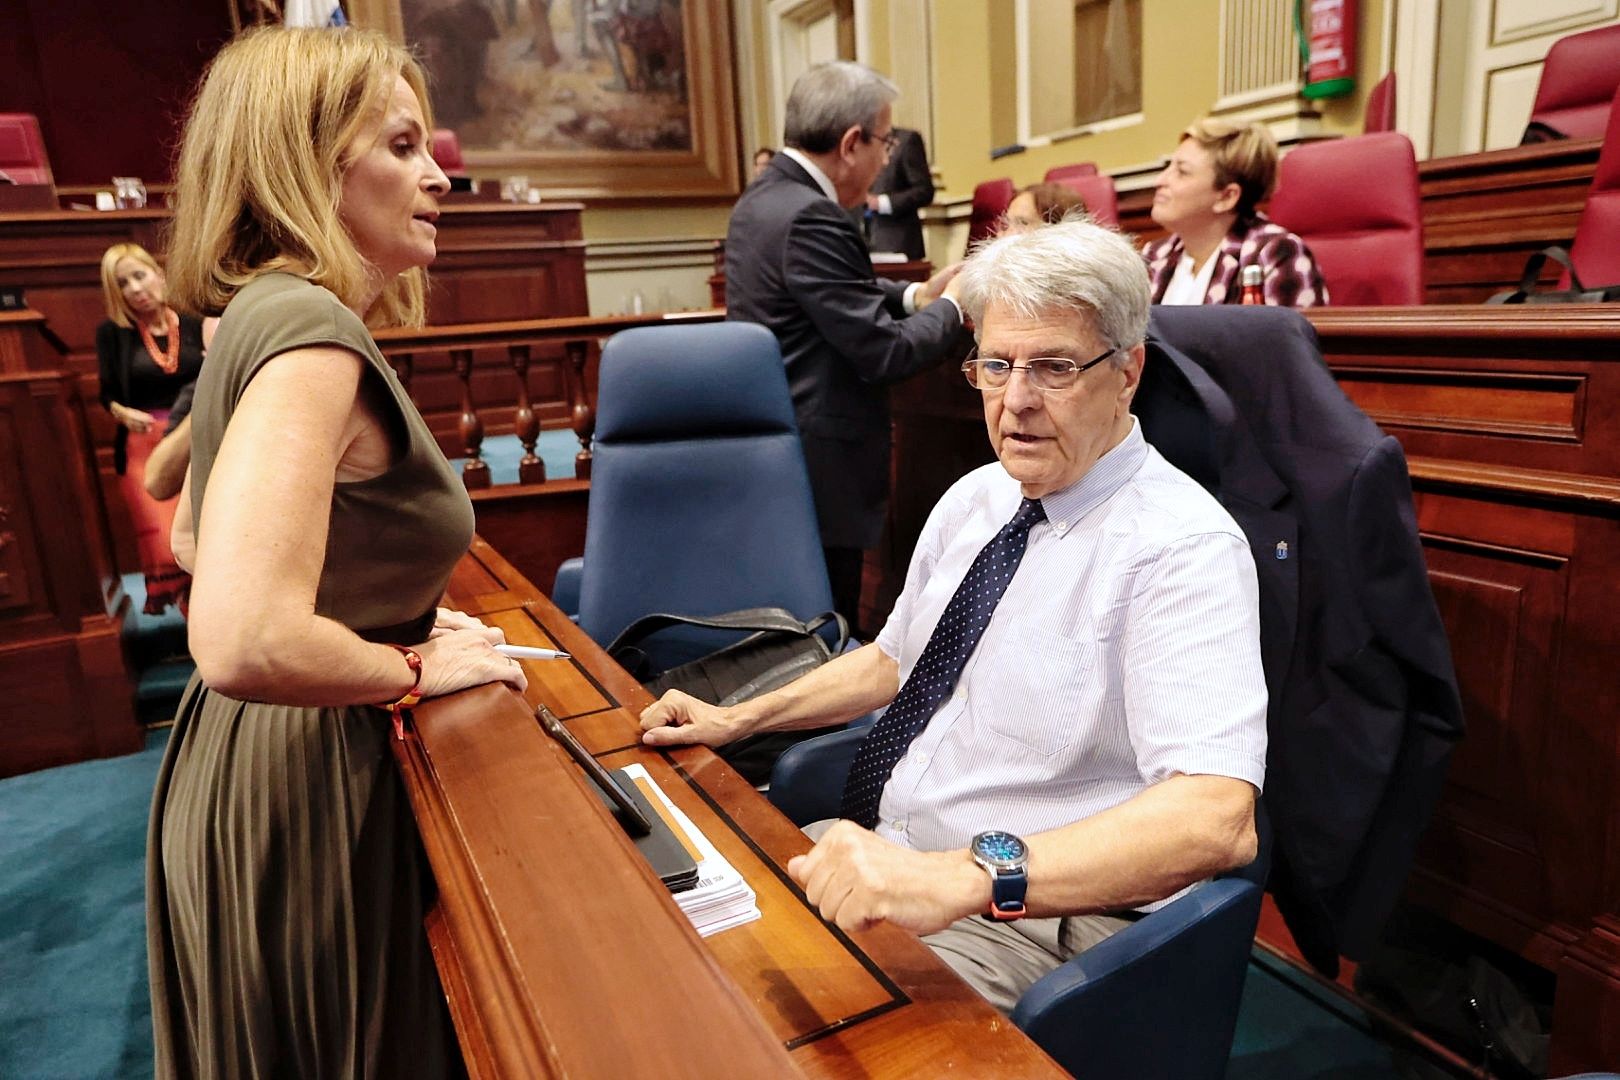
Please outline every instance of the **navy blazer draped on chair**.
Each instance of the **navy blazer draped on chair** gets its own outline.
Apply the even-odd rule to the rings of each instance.
[[[1159,307],[1150,328],[1149,357],[1135,407],[1149,441],[1214,491],[1251,540],[1260,580],[1263,660],[1271,694],[1266,798],[1276,836],[1272,889],[1303,954],[1319,969],[1336,970],[1338,953],[1359,958],[1373,944],[1405,881],[1420,833],[1438,797],[1453,743],[1462,733],[1461,708],[1449,648],[1427,577],[1402,449],[1344,396],[1320,357],[1312,327],[1295,311],[1260,307]]]

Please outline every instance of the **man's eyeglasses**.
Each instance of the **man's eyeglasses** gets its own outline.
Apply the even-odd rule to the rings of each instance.
[[[1117,352],[1118,348],[1111,348],[1083,364],[1063,357],[1034,357],[1023,365],[1015,365],[1009,360],[997,358],[973,358],[963,363],[962,369],[971,386],[981,390],[1001,390],[1008,385],[1014,371],[1025,370],[1032,385],[1040,390],[1051,392],[1067,390],[1073,387],[1081,374],[1106,360]]]
[[[873,132],[862,130],[862,137],[869,142],[875,139],[881,142],[885,153],[890,155],[897,147],[900,139],[894,128],[885,134],[880,136]]]

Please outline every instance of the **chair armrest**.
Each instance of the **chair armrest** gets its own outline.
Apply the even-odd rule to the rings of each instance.
[[[854,726],[791,746],[778,760],[773,769],[767,794],[770,801],[796,824],[802,827],[815,821],[838,817],[846,778],[859,744],[867,733],[870,723]]]
[[[1220,1080],[1225,1071],[1260,907],[1261,891],[1254,883],[1237,877],[1202,883],[1191,892],[1076,956],[1035,983],[1019,1002],[1010,1018],[1071,1073],[1100,1076],[1168,1076]]]
[[[558,569],[551,595],[552,600],[564,613],[577,620],[584,565],[583,557],[575,557],[564,561]]]

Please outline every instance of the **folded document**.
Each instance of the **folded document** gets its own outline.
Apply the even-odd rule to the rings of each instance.
[[[616,771],[631,780],[636,790],[646,796],[653,808],[697,861],[698,878],[694,886],[675,893],[673,897],[701,935],[706,936],[754,921],[761,917],[756,895],[738,871],[728,862],[680,809],[664,795],[643,766],[632,764]]]

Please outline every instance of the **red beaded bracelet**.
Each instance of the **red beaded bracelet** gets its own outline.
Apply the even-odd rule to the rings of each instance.
[[[402,653],[414,676],[414,684],[399,700],[381,706],[391,711],[395,738],[403,740],[405,731],[403,710],[413,706],[422,700],[421,685],[423,674],[423,662],[420,654],[411,648],[393,643],[383,643]]]

